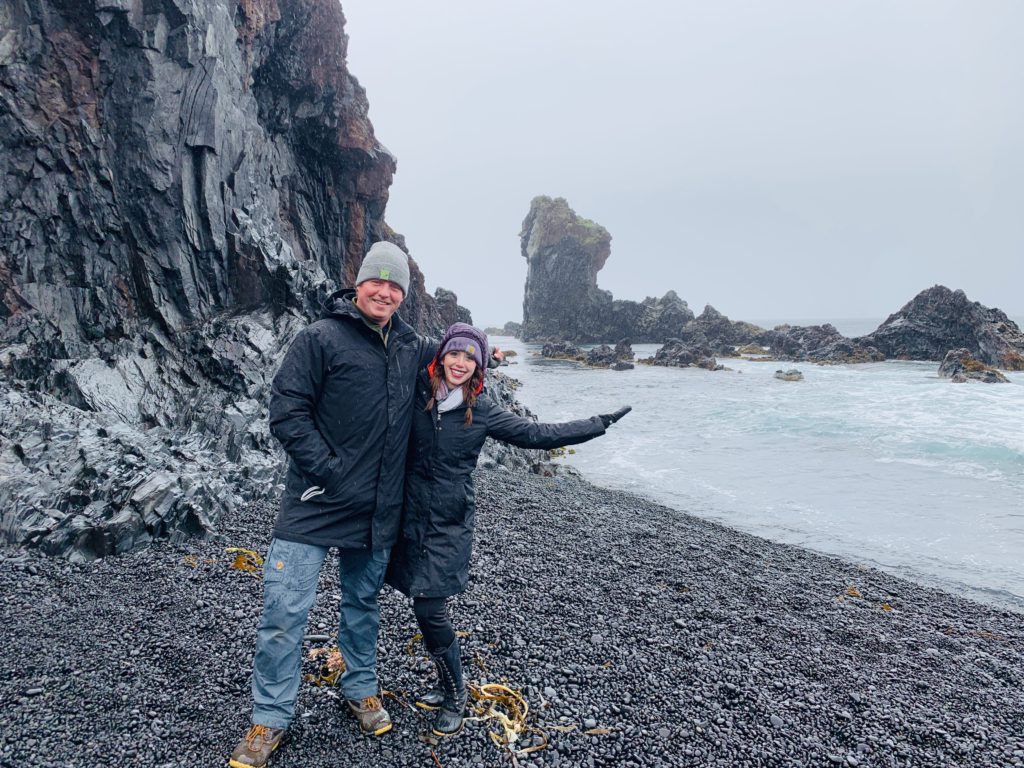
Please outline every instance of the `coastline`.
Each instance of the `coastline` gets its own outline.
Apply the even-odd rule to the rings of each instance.
[[[732,373],[637,366],[636,371],[609,372],[529,355],[537,347],[518,344],[519,364],[508,371],[522,382],[516,396],[543,421],[563,421],[628,400],[635,410],[615,431],[614,439],[590,442],[557,462],[570,464],[599,486],[641,494],[655,501],[753,534],[838,556],[1002,608],[1024,611],[1024,583],[1019,561],[1024,548],[1018,508],[1022,481],[1020,441],[1013,428],[1023,392],[1024,373],[1010,373],[1010,386],[953,386],[937,377],[931,363],[892,361],[872,364],[802,367],[807,381],[789,386],[772,379],[777,362],[729,361]],[[633,350],[645,357],[653,344]]]
[[[523,691],[550,746],[518,761],[518,765],[846,765],[857,766],[1024,765],[1024,617],[825,555],[745,534],[623,492],[605,490],[573,477],[548,478],[482,469],[477,474],[477,542],[470,590],[452,603],[456,628],[470,632],[464,644],[471,681],[506,682]],[[260,579],[229,567],[228,545],[265,551],[275,509],[259,503],[224,516],[218,537],[175,545],[165,541],[133,554],[82,565],[2,548],[3,626],[0,694],[6,699],[0,762],[13,765],[220,765],[247,724],[249,671],[261,601]],[[414,713],[389,700],[396,729],[378,741],[365,739],[339,707],[336,690],[303,683],[292,741],[270,766],[436,765],[428,747],[415,737],[422,724]],[[405,653],[415,625],[406,600],[388,588],[382,593],[381,682],[389,691],[412,691],[429,680],[424,660]],[[470,724],[461,736],[433,748],[443,767],[510,764],[478,724]],[[308,632],[331,635],[335,619],[336,577],[325,567]],[[609,733],[582,734],[593,726]]]

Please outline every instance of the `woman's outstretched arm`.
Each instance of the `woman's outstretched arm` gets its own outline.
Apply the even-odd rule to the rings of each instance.
[[[608,425],[615,422],[629,411],[628,407],[621,409],[613,414],[598,416],[562,423],[539,423],[512,413],[495,405],[488,421],[488,436],[518,447],[526,448],[549,449],[582,443],[604,434]]]

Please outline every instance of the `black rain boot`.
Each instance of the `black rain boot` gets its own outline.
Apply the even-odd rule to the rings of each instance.
[[[416,697],[415,701],[415,705],[422,709],[432,711],[439,709],[443,703],[444,695],[438,684],[430,690]]]
[[[433,734],[440,737],[453,736],[461,732],[467,699],[467,693],[461,661],[461,650],[457,637],[447,649],[432,655],[438,671],[440,686],[443,698],[432,729]]]

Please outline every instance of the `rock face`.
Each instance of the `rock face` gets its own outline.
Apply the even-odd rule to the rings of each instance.
[[[963,291],[937,285],[922,292],[891,316],[875,331],[859,341],[875,346],[885,357],[914,360],[942,360],[949,349],[966,349],[976,359],[991,366],[1024,371],[1024,335],[1018,326],[999,309],[989,308],[968,299]]]
[[[984,383],[1008,383],[1008,379],[1002,373],[974,358],[969,350],[965,348],[948,351],[938,370],[938,376],[945,378],[949,378],[955,383],[964,383],[970,380],[980,381]]]
[[[611,236],[605,228],[576,214],[564,199],[541,196],[533,200],[521,231],[521,251],[528,264],[521,338],[527,341],[559,340],[584,343],[627,337],[637,342],[658,341],[678,333],[693,316],[686,303],[671,291],[661,299],[648,298],[641,302],[615,301],[611,293],[597,288],[597,274],[610,256]]]
[[[207,529],[231,504],[274,493],[282,456],[265,429],[268,384],[288,343],[334,288],[352,283],[368,245],[379,238],[405,244],[382,220],[396,161],[375,138],[363,90],[347,70],[344,18],[338,3],[304,0],[58,2],[27,0],[5,5],[0,17],[0,224],[0,506],[0,539],[84,558],[130,549],[152,536]],[[464,316],[451,294],[427,295],[416,265],[402,315],[421,329],[436,331]]]

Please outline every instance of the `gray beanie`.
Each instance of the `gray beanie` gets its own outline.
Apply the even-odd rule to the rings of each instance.
[[[386,241],[378,241],[372,245],[363,260],[355,282],[357,286],[366,280],[377,279],[387,280],[400,286],[404,294],[408,295],[410,276],[408,257],[398,246]]]

